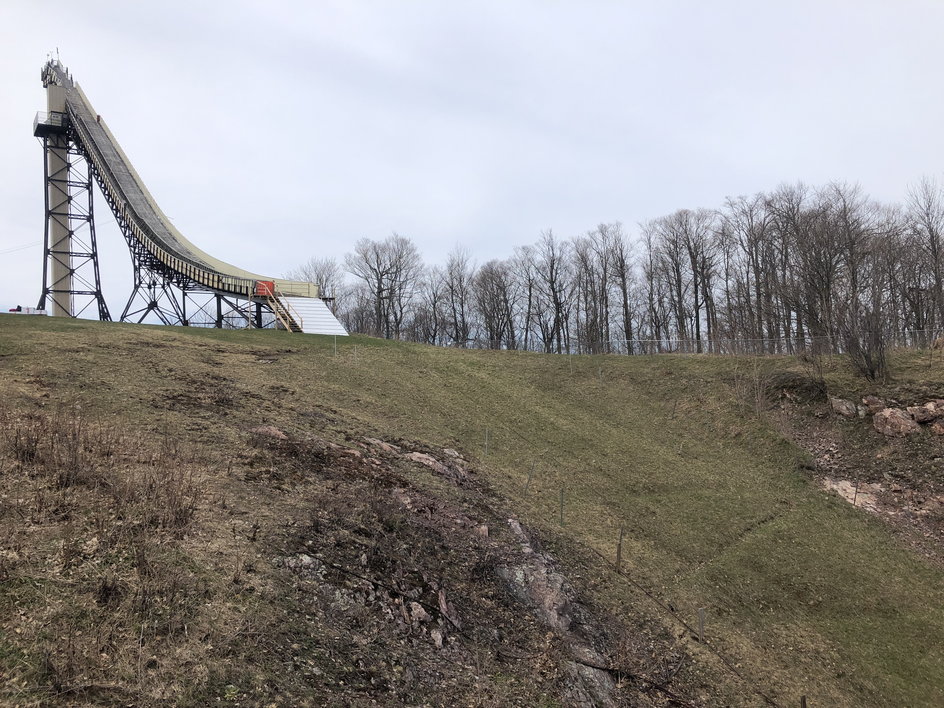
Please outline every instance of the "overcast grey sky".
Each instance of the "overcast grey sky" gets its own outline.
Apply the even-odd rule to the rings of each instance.
[[[0,6],[0,68],[4,98],[0,105],[0,306],[35,305],[40,290],[43,219],[42,151],[30,130],[34,112],[46,106],[39,74],[48,52],[57,49],[165,212],[191,241],[217,257],[256,272],[278,276],[312,256],[342,256],[359,237],[383,238],[393,231],[413,238],[428,261],[439,261],[457,244],[466,245],[478,261],[510,255],[513,246],[533,242],[547,227],[564,237],[584,232],[600,222],[619,220],[628,226],[685,207],[719,207],[726,196],[772,189],[782,181],[856,181],[875,199],[898,202],[921,175],[940,176],[943,143],[944,103],[939,77],[944,3],[937,0],[736,2],[470,1],[301,1],[152,2],[3,0]],[[103,199],[96,204],[107,301],[119,313],[130,288],[130,260]]]

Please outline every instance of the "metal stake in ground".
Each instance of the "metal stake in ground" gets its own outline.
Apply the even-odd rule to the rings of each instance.
[[[704,643],[705,610],[705,608],[698,608],[697,612],[698,614],[698,639],[700,643]]]
[[[564,524],[564,488],[562,485],[560,492],[560,525],[563,526]]]
[[[619,532],[619,538],[617,547],[616,558],[616,571],[618,574],[621,573],[621,565],[622,547],[624,532],[624,526],[625,525],[621,524]]]
[[[532,461],[531,468],[529,472],[528,477],[525,488],[525,494],[527,494],[532,480],[535,467],[535,461]]]
[[[486,457],[488,456],[489,444],[489,430],[486,426],[485,433],[485,437],[484,456]]]

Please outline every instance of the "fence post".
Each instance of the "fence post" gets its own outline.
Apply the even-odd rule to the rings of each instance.
[[[622,547],[624,532],[624,526],[622,523],[620,526],[618,543],[617,547],[616,558],[616,570],[617,574],[621,574],[621,565]]]
[[[532,461],[531,468],[529,472],[528,477],[525,488],[525,494],[527,494],[531,483],[535,467],[535,461]]]
[[[697,609],[698,617],[698,639],[700,643],[704,643],[705,610],[706,609],[702,607]]]
[[[560,492],[560,525],[564,527],[564,488],[562,485]]]

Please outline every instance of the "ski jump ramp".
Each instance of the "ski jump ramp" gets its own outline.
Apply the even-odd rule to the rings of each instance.
[[[267,324],[298,332],[347,335],[312,283],[268,277],[233,266],[208,254],[186,239],[164,214],[99,114],[59,59],[48,61],[42,69],[42,82],[47,91],[48,111],[36,115],[33,134],[42,140],[45,154],[46,192],[46,228],[43,293],[38,307],[51,309],[53,315],[78,317],[81,303],[97,305],[100,319],[111,319],[101,293],[92,203],[93,178],[111,209],[130,250],[135,271],[134,287],[120,320],[141,322],[151,314],[166,324],[200,324],[260,327]]]

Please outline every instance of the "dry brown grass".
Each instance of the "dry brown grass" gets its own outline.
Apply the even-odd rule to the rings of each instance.
[[[76,703],[125,696],[132,689],[148,695],[156,648],[181,636],[199,613],[205,582],[179,544],[190,528],[205,492],[206,463],[172,443],[168,436],[155,447],[131,436],[118,421],[88,417],[75,405],[59,405],[50,413],[43,410],[25,413],[0,408],[0,537],[3,541],[0,578],[3,583],[0,652],[19,657],[14,669],[5,671],[6,699],[24,705],[50,701]]]

